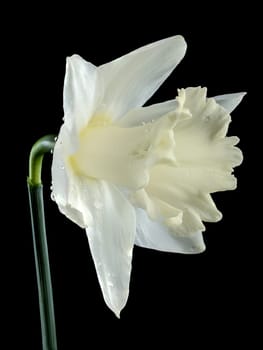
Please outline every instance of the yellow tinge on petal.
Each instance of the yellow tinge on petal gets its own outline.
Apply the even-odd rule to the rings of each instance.
[[[176,115],[169,115],[154,123],[147,123],[139,126],[128,128],[122,127],[117,124],[112,123],[111,118],[103,114],[92,118],[87,126],[80,131],[79,135],[77,152],[69,156],[68,160],[71,167],[75,172],[81,176],[105,180],[115,184],[127,187],[129,189],[137,189],[145,187],[149,181],[149,172],[151,167],[157,162],[175,162],[174,147],[173,126],[175,125]]]
[[[108,126],[112,124],[112,119],[106,114],[101,114],[93,116],[89,122],[88,126],[83,129],[82,130],[80,133],[80,138],[83,137],[85,137],[85,133],[87,132],[87,129],[90,129],[94,127],[103,127]]]

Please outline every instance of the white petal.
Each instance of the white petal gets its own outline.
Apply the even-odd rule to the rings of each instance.
[[[118,190],[115,187],[104,182],[100,182],[100,184],[97,188],[93,186],[94,197],[98,197],[100,202],[94,204],[93,215],[94,221],[94,225],[86,230],[99,281],[105,301],[109,308],[119,317],[120,311],[126,304],[129,292],[129,285],[131,269],[132,252],[135,238],[136,226],[136,219],[134,209]]]
[[[143,247],[163,251],[189,254],[200,253],[205,250],[205,246],[202,235],[200,231],[188,236],[177,236],[165,225],[157,221],[151,220],[145,211],[141,209],[136,209],[137,224],[137,228],[135,244],[141,247]]]
[[[239,105],[243,98],[246,94],[246,92],[240,92],[242,93],[237,93],[227,94],[216,96],[214,98],[218,104],[222,106],[228,113],[230,113]]]
[[[175,36],[162,40],[158,41],[146,46],[140,48],[111,62],[99,67],[99,71],[104,82],[105,86],[105,93],[103,102],[107,108],[111,113],[111,117],[115,120],[125,115],[130,110],[136,107],[142,106],[153,94],[170,74],[184,56],[186,49],[186,44],[182,36]]]
[[[68,164],[67,157],[75,147],[74,143],[74,139],[71,134],[66,125],[64,124],[61,129],[53,152],[53,158],[51,172],[52,170],[52,197],[56,202],[61,212],[71,220],[81,227],[85,227],[92,222],[91,214],[88,208],[90,207],[89,198],[87,194],[88,189],[87,184],[84,179],[75,176]]]
[[[131,127],[140,125],[143,123],[148,123],[153,122],[169,113],[173,111],[175,111],[178,106],[178,102],[175,99],[145,107],[139,107],[132,110],[127,113],[117,124],[126,127]]]
[[[72,127],[75,126],[76,130],[79,130],[88,123],[98,105],[103,93],[103,87],[99,80],[96,66],[86,61],[76,54],[68,58],[67,57],[66,71],[64,85],[64,92],[63,96],[64,100],[65,123],[70,123]]]

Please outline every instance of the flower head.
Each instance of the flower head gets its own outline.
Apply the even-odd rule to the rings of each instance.
[[[205,229],[202,221],[218,221],[221,217],[209,193],[235,188],[236,183],[231,170],[242,161],[241,152],[234,146],[239,140],[235,137],[226,137],[231,111],[241,100],[242,94],[226,95],[207,99],[206,89],[196,88],[181,89],[176,99],[147,107],[141,107],[160,86],[184,56],[186,45],[182,36],[175,36],[143,47],[98,68],[75,55],[67,59],[64,89],[64,105],[65,121],[61,128],[54,151],[52,169],[53,195],[61,212],[86,230],[99,281],[105,301],[118,317],[128,298],[132,255],[134,243],[148,248],[185,253],[196,253],[205,250],[201,232]]]

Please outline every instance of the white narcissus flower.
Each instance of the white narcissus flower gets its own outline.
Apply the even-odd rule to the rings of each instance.
[[[128,298],[133,244],[154,249],[184,253],[199,253],[205,249],[201,231],[205,229],[202,221],[218,221],[221,216],[209,193],[235,188],[236,182],[231,169],[242,162],[241,150],[233,146],[239,141],[236,137],[226,137],[231,112],[241,100],[244,93],[207,98],[205,88],[189,88],[180,90],[176,99],[147,107],[141,107],[152,95],[169,75],[185,54],[186,44],[182,36],[175,36],[143,47],[102,66],[96,67],[75,54],[67,60],[64,90],[64,123],[60,130],[54,151],[52,169],[53,196],[61,212],[86,230],[99,281],[106,304],[118,317]]]

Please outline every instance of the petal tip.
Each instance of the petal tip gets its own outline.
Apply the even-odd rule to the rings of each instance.
[[[178,41],[181,41],[182,44],[185,45],[186,48],[187,44],[185,39],[182,35],[178,34],[180,35],[176,35],[172,38],[174,38]]]
[[[203,253],[206,249],[206,248],[205,244],[200,245],[202,244],[198,245],[196,245],[192,246],[191,251],[191,252],[188,253],[190,254],[199,254]]]
[[[77,54],[73,54],[73,55],[66,57],[66,64],[72,64],[80,62],[85,61],[81,56]]]
[[[240,104],[247,92],[241,92],[237,93],[233,93],[222,95],[216,96],[214,97],[217,103],[223,107],[228,113],[232,113],[236,107]]]
[[[178,48],[179,44],[180,45],[182,50],[182,59],[185,54],[187,48],[187,44],[185,38],[181,35],[177,35],[171,38],[175,39],[174,40],[175,48],[179,49]]]
[[[107,305],[117,318],[120,319],[120,314],[123,308],[125,307],[126,303],[123,305],[119,305],[107,304]]]
[[[115,316],[119,319],[120,319],[120,311],[114,311]]]
[[[218,222],[222,220],[223,216],[223,214],[219,211],[217,211],[214,216],[214,218],[213,222]]]

